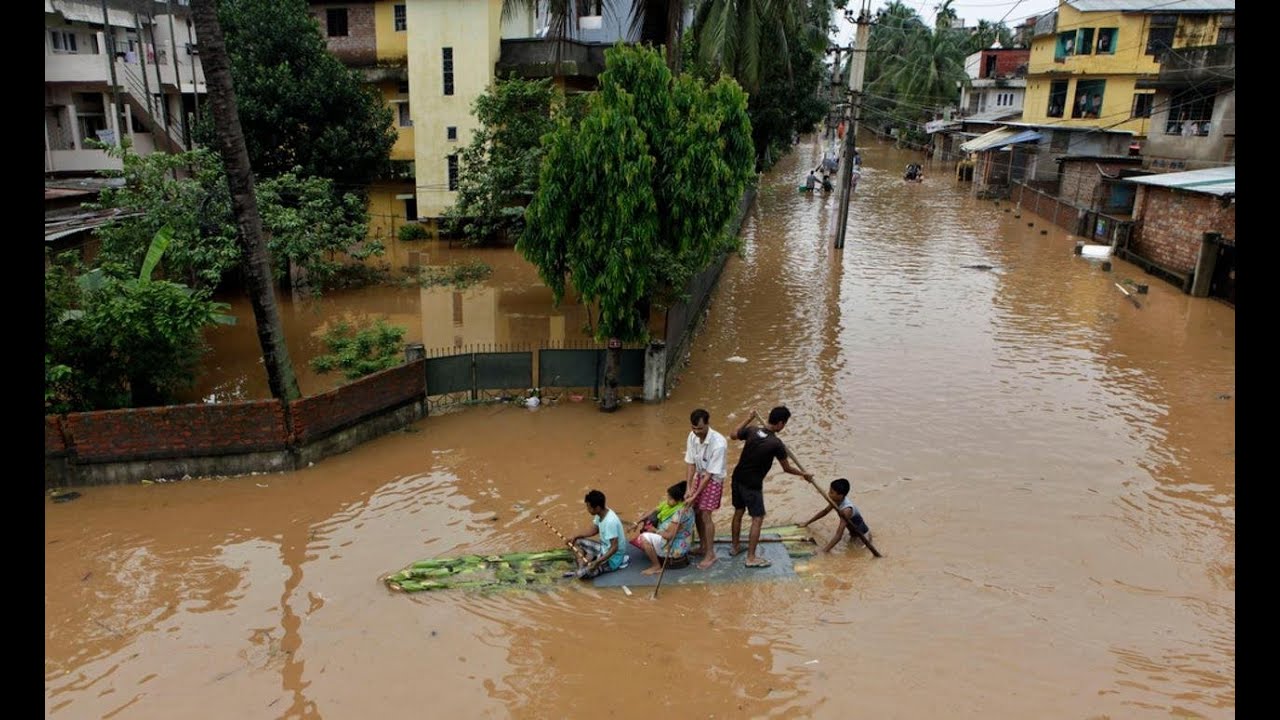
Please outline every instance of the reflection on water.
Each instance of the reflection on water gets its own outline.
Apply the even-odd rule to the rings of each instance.
[[[438,266],[480,261],[494,270],[485,282],[460,289],[451,286],[411,287],[401,284],[331,292],[313,300],[295,299],[285,293],[277,293],[287,343],[302,392],[310,396],[331,389],[344,382],[339,374],[318,375],[308,362],[325,351],[321,337],[334,323],[363,324],[379,319],[405,329],[404,343],[423,343],[430,352],[476,345],[537,345],[589,339],[587,313],[574,297],[565,297],[559,307],[553,307],[551,291],[539,281],[535,269],[511,248],[449,248],[446,242],[423,241],[422,263]],[[205,333],[211,349],[196,385],[180,399],[193,403],[270,398],[251,306],[245,297],[225,297],[238,324],[212,328]]]
[[[604,415],[588,404],[480,407],[429,418],[300,472],[165,485],[89,488],[79,500],[46,508],[46,713],[56,718],[209,716],[358,718],[407,712],[456,717],[576,717],[587,712],[625,717],[1000,717],[1235,717],[1234,311],[1220,303],[1188,297],[1121,261],[1110,274],[1071,253],[1074,237],[975,199],[940,170],[920,184],[903,184],[899,169],[917,157],[870,141],[843,251],[831,249],[834,198],[797,196],[795,184],[822,152],[804,143],[767,175],[744,231],[744,252],[730,260],[681,380],[669,400]],[[847,476],[884,559],[852,546],[808,562],[799,580],[731,586],[665,586],[659,600],[573,584],[532,593],[391,595],[378,578],[422,557],[553,547],[558,542],[532,515],[574,534],[590,525],[580,498],[598,487],[622,516],[637,517],[682,472],[689,410],[704,406],[723,433],[750,411],[780,403],[794,412],[782,438],[820,482]],[[554,311],[531,273],[508,251],[482,251],[495,276],[475,290],[366,290],[343,309],[394,317],[429,344],[528,342],[573,333],[585,320],[571,304]],[[775,471],[765,482],[769,523],[802,522],[824,505],[811,486]],[[290,305],[291,343],[306,342],[327,315]],[[1125,276],[1151,284],[1139,311],[1113,288]],[[218,355],[227,368],[240,351],[224,338]],[[729,528],[728,498],[716,525]]]

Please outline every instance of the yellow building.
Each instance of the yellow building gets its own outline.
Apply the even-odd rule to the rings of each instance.
[[[1154,90],[1137,88],[1138,80],[1158,75],[1162,53],[1167,51],[1214,44],[1222,31],[1234,32],[1234,0],[1189,0],[1153,3],[1148,0],[1061,0],[1057,11],[1038,19],[1031,47],[1023,121],[1029,124],[1113,129],[1132,132],[1139,137],[1146,137],[1153,108]]]

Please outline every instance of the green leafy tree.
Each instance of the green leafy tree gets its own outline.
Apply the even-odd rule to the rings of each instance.
[[[639,341],[647,338],[648,306],[677,298],[691,277],[737,241],[725,230],[752,175],[754,156],[745,94],[733,79],[723,78],[710,87],[691,75],[674,78],[659,54],[651,49],[618,47],[606,51],[606,71],[600,77],[600,91],[591,97],[585,117],[576,126],[562,118],[546,139],[538,189],[526,212],[527,227],[515,247],[533,263],[559,303],[570,281],[585,303],[599,310],[594,330],[597,340]],[[616,410],[620,349],[611,346],[607,356],[603,410]]]
[[[340,370],[346,379],[352,380],[397,366],[402,362],[401,356],[405,328],[389,325],[384,319],[378,319],[374,323],[358,327],[341,320],[323,334],[323,342],[328,352],[313,358],[309,363],[316,372],[323,374]]]
[[[195,291],[178,283],[153,279],[152,275],[171,238],[164,228],[155,237],[136,277],[122,276],[120,268],[85,271],[72,256],[61,258],[45,271],[46,412],[62,412],[166,404],[176,390],[190,386],[206,348],[201,331],[214,323],[231,324],[235,319],[226,315],[227,305],[211,301],[205,291]]]
[[[226,174],[219,156],[207,147],[176,155],[155,153],[142,157],[127,149],[108,149],[123,160],[123,187],[104,189],[93,209],[118,208],[123,214],[99,229],[103,263],[137,267],[153,236],[162,226],[172,229],[173,239],[161,268],[167,277],[181,280],[193,287],[214,288],[240,266],[241,255]],[[317,177],[303,177],[294,170],[256,183],[255,192],[271,256],[273,277],[278,280],[287,276],[291,263],[304,271],[312,288],[322,289],[339,268],[341,254],[359,258],[384,252],[383,244],[367,238],[367,208],[357,194],[336,192],[333,181]],[[175,180],[173,170],[190,170]]]
[[[390,150],[397,138],[392,112],[375,89],[365,83],[359,73],[345,66],[327,50],[325,39],[304,0],[219,0],[218,19],[224,34],[239,115],[251,166],[259,180],[289,172],[332,179],[341,190],[360,190],[387,170]],[[203,144],[214,145],[212,121],[206,113],[199,126],[196,138]]]
[[[538,171],[542,156],[541,138],[555,127],[553,116],[564,102],[549,80],[527,80],[514,77],[494,83],[474,104],[473,113],[481,125],[461,154],[457,203],[446,211],[447,229],[451,234],[463,234],[471,245],[491,239],[511,240],[518,238],[524,224],[524,209],[537,187]]]

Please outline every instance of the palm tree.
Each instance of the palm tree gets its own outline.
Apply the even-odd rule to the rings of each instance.
[[[971,38],[970,36],[968,50],[972,53],[987,48],[997,41],[1005,48],[1011,48],[1013,44],[1013,32],[1004,22],[998,23],[987,20],[981,20]]]
[[[254,314],[269,385],[273,397],[281,399],[287,428],[292,426],[288,401],[299,398],[300,393],[286,343],[275,296],[272,272],[254,190],[254,180],[231,80],[230,63],[217,13],[216,0],[192,0],[192,10],[195,27],[200,39],[199,51],[208,89],[208,95],[216,133],[217,146],[224,163],[235,216],[239,230],[237,237],[241,246],[241,261]]]
[[[776,46],[778,56],[790,74],[788,37],[798,37],[819,55],[825,54],[833,6],[833,0],[702,0],[695,13],[693,32],[702,61],[731,75],[748,91],[758,90],[762,75],[760,62],[769,47]]]

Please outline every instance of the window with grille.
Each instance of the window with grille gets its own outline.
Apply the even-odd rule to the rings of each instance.
[[[1063,80],[1053,82],[1050,89],[1048,106],[1046,112],[1047,116],[1052,117],[1060,118],[1064,116],[1064,109],[1066,104],[1068,88],[1068,81]]]
[[[457,155],[451,155],[447,157],[448,163],[448,187],[449,191],[456,191],[458,188],[458,159]]]
[[[1118,35],[1118,28],[1099,28],[1097,36],[1096,54],[1115,54]]]
[[[1198,88],[1194,88],[1174,95],[1171,101],[1165,133],[1169,135],[1180,135],[1185,137],[1208,136],[1214,107],[1215,94],[1211,91],[1205,91]]]
[[[457,141],[457,126],[448,126],[446,129],[447,140],[452,141]]]
[[[443,73],[443,94],[451,97],[454,93],[454,83],[453,50],[450,46],[442,49]]]
[[[413,123],[409,103],[405,102],[397,103],[398,111],[398,118],[399,126],[407,128],[412,127]]]
[[[1157,56],[1161,53],[1171,48],[1177,25],[1177,15],[1152,15],[1145,54]]]
[[[348,26],[348,12],[346,8],[332,8],[327,10],[326,16],[327,28],[327,35],[330,37],[345,37],[349,35]]]
[[[1149,93],[1143,94],[1135,94],[1133,103],[1132,117],[1137,118],[1150,118],[1153,105],[1154,94]]]
[[[407,22],[406,5],[402,4],[398,4],[394,6],[394,31],[399,32],[404,32],[407,28]]]

